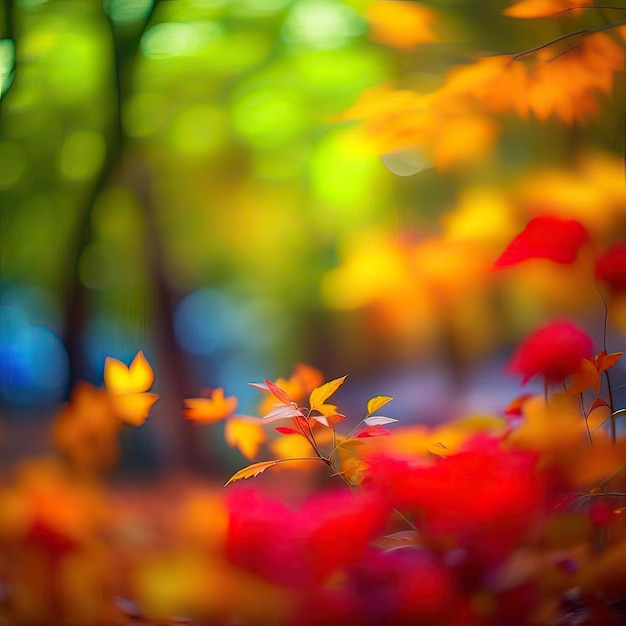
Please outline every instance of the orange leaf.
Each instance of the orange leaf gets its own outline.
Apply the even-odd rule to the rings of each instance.
[[[573,393],[583,393],[591,386],[597,395],[600,392],[601,382],[598,371],[594,363],[585,357],[580,363],[576,371],[573,376],[573,381],[567,389],[568,392]]]
[[[619,352],[607,354],[606,352],[603,352],[596,357],[597,361],[596,362],[599,373],[603,372],[614,366],[619,360],[623,354],[623,352]]]
[[[592,0],[521,0],[503,11],[504,14],[513,17],[525,19],[529,18],[544,17],[571,10],[577,8],[594,5]]]
[[[193,398],[184,400],[185,406],[184,417],[190,420],[202,423],[211,423],[219,421],[231,415],[235,410],[237,406],[237,399],[233,396],[225,398],[223,388],[217,388],[213,390],[210,398]]]
[[[367,414],[368,416],[373,414],[388,403],[393,400],[393,397],[385,395],[380,395],[370,398],[367,404]]]
[[[149,412],[159,396],[152,393],[138,393],[134,394],[126,394],[110,398],[112,411],[118,418],[127,423],[134,426],[138,426],[142,425],[148,416]]]
[[[238,471],[226,482],[224,486],[227,486],[232,483],[241,480],[257,476],[273,466],[278,464],[278,461],[265,461],[250,465]]]
[[[236,447],[246,458],[251,459],[255,457],[258,451],[260,445],[266,441],[266,434],[259,419],[241,416],[234,416],[226,421],[225,430],[225,439],[228,445],[232,447]]]
[[[367,9],[366,18],[370,22],[371,29],[369,35],[373,41],[401,49],[410,49],[421,43],[435,42],[437,39],[432,30],[431,26],[435,19],[435,13],[430,9],[418,3],[393,0],[379,0]]]
[[[325,401],[337,391],[343,384],[347,376],[344,376],[328,382],[313,390],[310,395],[309,400],[311,410],[320,410],[320,407],[324,405]]]

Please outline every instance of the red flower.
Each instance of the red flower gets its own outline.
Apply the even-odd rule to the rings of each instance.
[[[597,279],[606,282],[612,292],[626,293],[626,242],[620,242],[613,245],[598,258],[595,265],[595,275]]]
[[[581,246],[588,241],[589,237],[583,225],[575,220],[568,220],[552,216],[541,216],[533,219],[527,224],[526,228],[513,239],[495,262],[494,267],[497,269],[510,266],[532,258],[544,258],[560,264],[570,264],[574,262]]]
[[[585,332],[568,320],[554,321],[536,330],[524,340],[512,356],[508,366],[508,372],[515,375],[523,375],[523,384],[536,375],[543,375],[547,382],[559,382],[571,375],[576,371],[582,359],[592,356],[593,352],[593,341]]]

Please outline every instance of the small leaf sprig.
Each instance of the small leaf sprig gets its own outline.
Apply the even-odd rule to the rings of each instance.
[[[344,436],[337,434],[336,425],[346,419],[346,415],[340,412],[336,405],[327,402],[345,382],[347,375],[327,382],[313,389],[308,397],[308,406],[304,406],[295,400],[277,384],[269,380],[265,380],[261,383],[250,383],[251,386],[272,395],[275,401],[272,405],[272,410],[261,418],[261,422],[266,424],[289,419],[291,425],[277,427],[276,431],[285,436],[303,436],[311,447],[312,456],[282,458],[254,463],[243,468],[230,477],[225,486],[237,481],[257,476],[280,463],[300,461],[322,462],[330,468],[334,476],[339,476],[349,488],[355,487],[361,482],[363,470],[367,468],[367,464],[359,458],[357,450],[364,438],[382,436],[390,434],[383,426],[396,422],[396,419],[375,413],[394,398],[384,395],[373,396],[368,402],[366,415]],[[320,428],[326,429],[320,432]]]

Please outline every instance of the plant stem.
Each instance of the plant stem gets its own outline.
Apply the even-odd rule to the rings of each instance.
[[[595,28],[584,29],[563,35],[555,38],[549,41],[526,50],[512,55],[513,60],[517,60],[568,39],[575,37],[582,37],[614,28],[624,25],[626,25],[626,21],[621,21],[603,25]]]

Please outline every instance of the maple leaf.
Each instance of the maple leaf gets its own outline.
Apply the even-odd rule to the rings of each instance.
[[[113,412],[123,421],[136,426],[142,425],[159,396],[153,393],[147,393],[154,381],[153,371],[141,350],[135,357],[128,367],[121,361],[111,357],[106,357],[104,369],[104,378],[105,388],[111,402]]]
[[[593,6],[593,0],[520,0],[510,7],[504,10],[502,14],[517,18],[529,18],[544,17],[583,7]]]
[[[532,258],[544,258],[560,264],[570,264],[574,262],[580,248],[589,238],[586,230],[582,224],[576,220],[569,220],[547,215],[533,218],[527,225],[508,245],[494,264],[495,269],[508,267]]]
[[[184,417],[195,422],[206,423],[214,423],[230,416],[235,410],[237,406],[237,400],[235,396],[225,397],[223,388],[217,388],[212,391],[210,398],[193,398],[184,400],[185,406]]]
[[[260,445],[266,441],[267,437],[261,421],[259,418],[248,416],[241,416],[237,415],[229,418],[226,422],[224,434],[227,444],[232,447],[236,447],[247,459],[251,459],[255,457],[258,451]]]
[[[431,9],[418,3],[393,0],[378,0],[367,9],[365,16],[370,24],[369,36],[374,41],[400,49],[410,49],[419,44],[434,42],[437,38],[432,30],[432,26],[436,18],[435,12]]]

